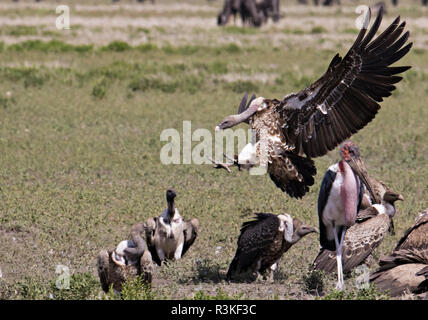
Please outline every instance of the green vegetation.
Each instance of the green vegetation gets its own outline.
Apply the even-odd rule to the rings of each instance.
[[[210,295],[205,292],[201,290],[196,292],[193,297],[193,300],[238,300],[242,299],[243,295],[243,293],[235,294],[231,296],[224,292],[221,287],[219,287],[215,295]]]
[[[312,34],[316,34],[327,33],[327,31],[324,27],[320,26],[314,26],[313,28],[312,26],[311,32]]]
[[[346,291],[339,291],[334,289],[328,294],[321,298],[323,300],[388,300],[389,296],[382,292],[377,291],[374,285],[372,284],[367,288],[350,290]]]
[[[348,8],[341,11],[340,25],[323,24],[319,19],[335,19],[337,8],[286,15],[285,19],[307,19],[308,24],[267,25],[259,29],[233,27],[219,28],[214,23],[218,2],[203,4],[208,7],[200,16],[194,12],[168,11],[167,22],[149,24],[137,15],[159,17],[160,13],[126,10],[113,13],[84,11],[78,13],[82,22],[67,31],[59,31],[45,22],[54,16],[50,10],[33,8],[1,9],[2,19],[26,16],[40,24],[34,29],[21,22],[2,28],[0,45],[0,241],[0,258],[0,299],[301,299],[388,299],[387,295],[370,288],[362,291],[355,289],[355,275],[345,279],[345,292],[335,292],[336,274],[308,273],[308,267],[318,252],[318,239],[315,235],[306,237],[292,248],[280,261],[274,284],[239,282],[225,283],[225,274],[234,254],[241,224],[251,219],[253,212],[288,213],[311,225],[318,226],[316,200],[325,169],[339,158],[337,149],[316,160],[317,174],[308,194],[301,200],[292,199],[277,189],[268,176],[253,176],[234,168],[232,173],[213,169],[211,165],[163,165],[159,159],[160,150],[167,143],[160,140],[161,131],[170,128],[183,132],[183,120],[191,120],[192,130],[207,128],[214,134],[214,128],[225,115],[235,113],[244,91],[269,98],[278,98],[306,87],[322,75],[336,53],[344,54],[355,35],[348,28],[354,27],[355,13]],[[422,28],[410,31],[415,47],[398,65],[411,65],[391,97],[385,99],[375,119],[351,138],[359,147],[370,174],[404,195],[405,201],[397,204],[398,212],[394,218],[395,236],[388,235],[376,251],[376,257],[389,253],[420,210],[426,207],[428,170],[426,163],[428,148],[426,94],[428,50],[422,36],[427,33]],[[152,285],[148,286],[135,279],[126,284],[122,296],[102,293],[96,269],[96,258],[101,248],[112,249],[120,240],[127,239],[132,224],[160,214],[165,207],[165,188],[175,187],[178,193],[177,206],[185,219],[198,217],[201,227],[199,237],[184,259],[155,268]],[[59,290],[55,286],[57,264],[66,265],[73,271],[69,290]],[[399,13],[408,20],[423,14],[408,9],[392,8],[391,16]],[[115,14],[117,26],[107,28],[100,21]],[[188,0],[193,5],[202,5],[194,0]]]

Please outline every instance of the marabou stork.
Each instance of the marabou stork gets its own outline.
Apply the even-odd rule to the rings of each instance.
[[[318,199],[318,211],[320,231],[320,244],[322,248],[336,252],[336,256],[338,277],[337,289],[343,289],[342,248],[346,230],[354,224],[357,216],[358,208],[361,202],[363,194],[363,182],[371,190],[368,180],[367,173],[359,151],[355,144],[350,141],[346,141],[341,145],[340,152],[341,160],[328,168],[322,181]]]

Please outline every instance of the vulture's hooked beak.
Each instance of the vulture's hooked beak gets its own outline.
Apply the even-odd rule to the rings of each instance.
[[[319,232],[318,228],[314,227],[310,227],[309,229],[311,233],[319,233]]]
[[[258,98],[253,100],[252,99],[250,104],[244,111],[241,105],[240,108],[239,113],[234,115],[230,115],[226,117],[215,127],[215,131],[218,132],[217,131],[233,127],[243,122],[247,122],[259,109],[259,108],[263,103],[264,98],[260,97]]]
[[[360,157],[351,157],[348,163],[352,169],[358,176],[362,182],[363,182],[370,194],[372,198],[373,199],[374,199],[376,203],[380,203],[381,201],[374,192],[368,176],[366,167],[363,161]]]

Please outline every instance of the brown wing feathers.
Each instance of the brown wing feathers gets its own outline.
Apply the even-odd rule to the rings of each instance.
[[[297,94],[293,94],[285,97],[278,109],[281,116],[281,125],[283,133],[290,142],[295,143],[298,153],[304,152],[307,156],[312,157],[322,156],[362,128],[373,119],[380,107],[378,103],[382,101],[384,97],[388,97],[395,88],[394,84],[398,82],[403,78],[395,75],[409,69],[411,67],[388,67],[404,56],[410,50],[412,43],[403,47],[409,36],[409,31],[401,35],[405,26],[405,22],[399,23],[401,17],[397,17],[394,21],[383,33],[373,40],[382,20],[382,9],[367,34],[367,29],[362,29],[353,45],[343,59],[338,55],[333,58],[326,73],[317,81],[309,87]]]
[[[347,273],[357,266],[363,263],[368,256],[379,246],[387,232],[390,221],[388,215],[378,215],[361,223],[357,223],[348,230],[346,234],[342,254],[343,272]],[[323,270],[327,272],[332,272],[336,270],[336,259],[335,252],[324,249],[321,249],[317,256],[312,264],[312,269],[319,270]]]

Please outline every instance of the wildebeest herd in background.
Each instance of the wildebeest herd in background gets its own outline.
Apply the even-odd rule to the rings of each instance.
[[[218,14],[217,23],[220,26],[226,25],[232,20],[235,25],[237,22],[237,16],[240,16],[242,24],[252,26],[258,27],[267,22],[270,17],[274,23],[279,21],[279,19],[284,15],[280,13],[280,0],[224,0],[223,10]],[[313,0],[313,4],[316,5],[330,6],[334,4],[340,5],[340,0],[325,0],[321,3],[320,0]],[[373,6],[377,9],[381,7],[385,10],[386,6],[385,2],[382,1],[377,3]],[[308,0],[298,0],[298,3],[306,5],[308,4]],[[392,6],[398,6],[398,0],[392,0]],[[422,5],[428,5],[428,0],[422,0]]]
[[[225,168],[230,174],[232,166],[249,170],[258,166],[264,167],[277,188],[293,198],[303,198],[313,184],[317,170],[313,158],[322,156],[340,145],[340,161],[330,166],[324,175],[318,197],[319,228],[308,225],[289,214],[255,213],[255,219],[242,224],[235,255],[231,261],[225,280],[236,281],[249,272],[258,279],[268,279],[273,282],[280,258],[295,244],[308,234],[319,233],[320,249],[309,270],[337,271],[337,290],[344,290],[344,276],[358,266],[373,258],[372,254],[389,232],[395,232],[392,220],[396,213],[395,202],[405,200],[400,193],[390,189],[385,183],[370,176],[357,146],[347,139],[368,124],[376,115],[384,98],[389,97],[403,77],[397,75],[406,72],[411,66],[389,66],[398,61],[410,51],[412,43],[406,44],[410,32],[404,32],[406,24],[398,17],[379,36],[375,36],[381,24],[384,9],[380,8],[371,28],[363,27],[345,57],[334,56],[325,74],[318,80],[300,92],[288,94],[281,100],[244,95],[239,105],[237,114],[227,116],[215,127],[215,131],[231,128],[241,123],[248,123],[256,134],[256,141],[248,144],[226,165],[213,160],[215,168]],[[167,208],[159,216],[148,219],[146,223],[137,223],[131,228],[130,239],[122,241],[113,249],[100,251],[98,258],[98,272],[102,287],[107,292],[111,287],[119,293],[123,283],[131,276],[142,275],[144,280],[151,284],[153,268],[171,259],[180,260],[196,240],[200,231],[199,220],[195,218],[185,221],[175,205],[176,191],[169,188],[166,192]],[[380,258],[379,268],[369,278],[382,290],[388,290],[391,295],[400,295],[407,291],[428,297],[428,230],[428,209],[420,213],[399,241],[390,256]]]

